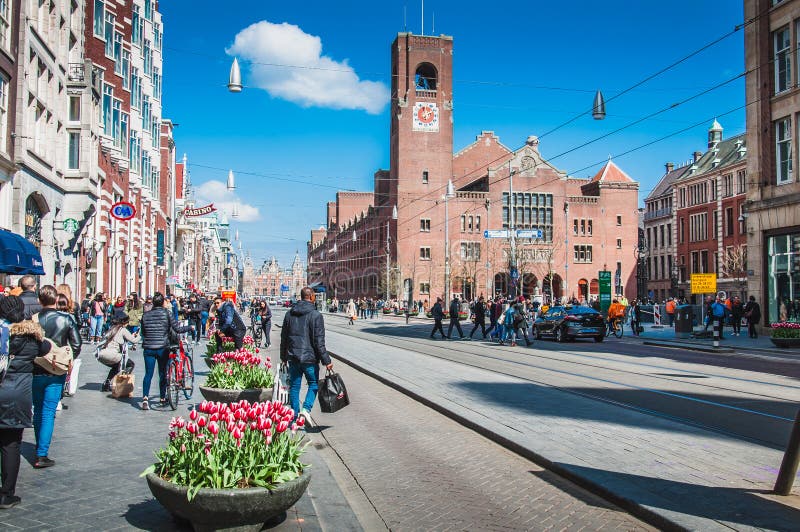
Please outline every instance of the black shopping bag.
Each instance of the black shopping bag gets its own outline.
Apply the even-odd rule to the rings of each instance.
[[[322,412],[331,413],[338,411],[351,403],[343,380],[339,374],[329,370],[322,382],[318,394],[320,405]]]

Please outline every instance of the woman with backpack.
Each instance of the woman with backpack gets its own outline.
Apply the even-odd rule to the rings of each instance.
[[[0,298],[0,358],[4,358],[7,364],[0,379],[0,469],[2,469],[2,486],[0,486],[0,509],[8,509],[19,503],[21,498],[14,494],[21,460],[21,445],[24,428],[32,428],[32,390],[34,359],[49,353],[50,343],[44,341],[44,332],[39,324],[31,320],[24,320],[24,304],[19,297],[10,295]]]

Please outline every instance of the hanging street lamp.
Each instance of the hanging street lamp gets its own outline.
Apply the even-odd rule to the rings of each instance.
[[[235,57],[231,66],[228,86],[228,90],[233,93],[238,93],[242,91],[243,86],[241,80],[241,74],[239,65],[238,61]]]

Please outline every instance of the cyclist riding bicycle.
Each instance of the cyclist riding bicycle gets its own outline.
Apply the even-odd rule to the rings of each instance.
[[[625,306],[619,303],[617,299],[614,299],[611,304],[608,311],[608,326],[610,331],[616,331],[619,325],[620,320],[624,319],[625,311]]]

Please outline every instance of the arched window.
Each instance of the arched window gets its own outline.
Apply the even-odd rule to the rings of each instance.
[[[42,240],[42,219],[44,214],[37,201],[33,194],[26,199],[25,222],[25,237],[39,249]]]
[[[438,77],[436,69],[431,63],[422,63],[416,68],[415,79],[416,91],[437,91],[437,79]]]

